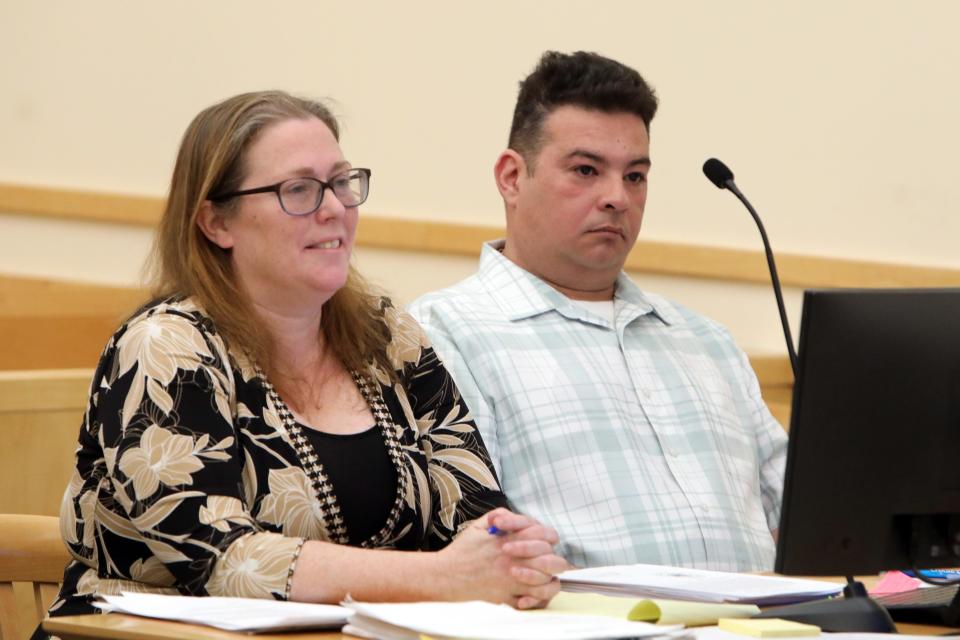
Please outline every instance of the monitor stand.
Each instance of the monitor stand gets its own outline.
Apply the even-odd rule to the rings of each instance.
[[[848,577],[843,593],[843,598],[834,598],[766,609],[754,617],[759,618],[780,618],[814,625],[826,632],[847,632],[896,633],[896,627],[888,612],[868,596],[863,584]]]

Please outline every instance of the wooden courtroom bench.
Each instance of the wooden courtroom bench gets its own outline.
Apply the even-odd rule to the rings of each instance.
[[[788,357],[774,356],[750,356],[750,362],[759,380],[762,396],[771,412],[786,431],[789,427],[794,378]]]
[[[93,369],[0,371],[0,439],[3,443],[0,452],[0,513],[13,513],[58,516],[60,499],[69,480],[74,464],[74,453]]]
[[[9,276],[0,276],[0,370],[83,368],[93,368],[106,341],[120,323],[147,296],[141,289],[113,287]]]
[[[143,290],[8,276],[0,276],[0,333],[3,343],[0,353],[0,436],[5,444],[0,450],[0,485],[5,489],[0,498],[0,512],[57,515],[60,499],[73,466],[73,454],[88,392],[90,377],[105,343],[122,320],[147,297]],[[789,422],[792,375],[786,357],[751,357],[751,362],[759,377],[764,398],[774,415],[786,429]]]
[[[107,340],[122,320],[146,295],[139,289],[83,284],[43,279],[0,275],[0,398],[0,437],[4,444],[0,450],[0,512],[58,516],[60,499],[73,469],[73,457],[93,369]]]

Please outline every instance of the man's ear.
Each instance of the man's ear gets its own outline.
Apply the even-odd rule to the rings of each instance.
[[[209,240],[222,249],[229,249],[233,247],[234,243],[234,239],[229,229],[225,218],[213,205],[208,199],[201,206],[197,216],[197,225],[203,233]]]
[[[505,203],[509,208],[516,200],[519,193],[519,183],[521,179],[527,173],[525,161],[521,155],[512,149],[507,149],[501,153],[495,164],[494,173],[497,186]]]

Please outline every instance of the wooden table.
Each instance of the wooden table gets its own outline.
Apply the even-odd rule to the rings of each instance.
[[[345,635],[337,631],[316,631],[297,633],[288,632],[273,634],[257,634],[253,636],[248,634],[221,630],[205,626],[153,619],[117,613],[109,613],[49,618],[43,622],[43,630],[64,640],[85,640],[100,639],[123,640],[234,640],[254,638],[256,640],[352,640],[354,636]]]
[[[64,640],[92,640],[97,639],[124,640],[237,640],[253,638],[257,640],[350,640],[355,637],[337,631],[319,631],[296,633],[286,632],[279,634],[257,634],[253,636],[236,632],[225,631],[204,626],[138,617],[124,614],[110,613],[50,618],[43,623],[44,630]],[[922,635],[940,635],[956,632],[960,630],[930,625],[897,624],[898,631],[903,634]]]
[[[225,631],[206,626],[159,620],[122,614],[111,613],[49,618],[43,624],[44,630],[65,640],[93,640],[97,639],[118,640],[237,640],[254,638],[258,640],[350,640],[356,637],[336,631],[316,631],[299,633],[263,634],[250,635],[236,632]],[[934,635],[957,634],[960,629],[940,626],[898,623],[897,628],[901,634],[920,635]],[[869,587],[873,586],[879,578],[872,576],[859,579]],[[814,579],[843,582],[843,578],[825,578],[819,577]]]

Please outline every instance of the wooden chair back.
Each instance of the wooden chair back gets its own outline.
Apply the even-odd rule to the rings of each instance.
[[[5,640],[20,640],[28,638],[45,615],[47,607],[52,603],[58,592],[64,569],[69,559],[69,554],[61,539],[58,518],[51,516],[12,514],[0,514],[0,639]],[[18,598],[14,588],[15,583],[20,593],[26,592],[28,596]]]

